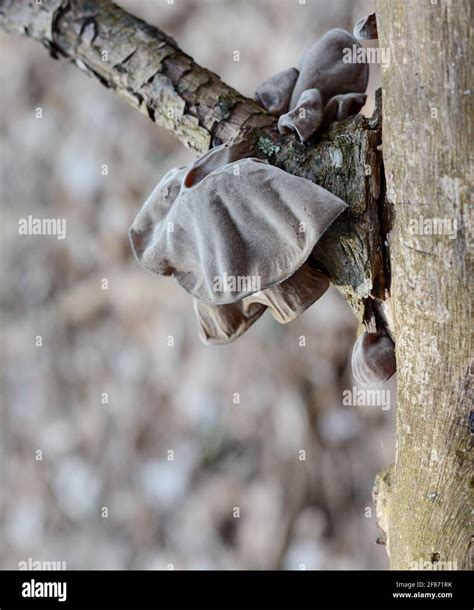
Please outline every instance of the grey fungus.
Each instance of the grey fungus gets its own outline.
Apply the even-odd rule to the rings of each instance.
[[[306,142],[320,129],[326,127],[334,120],[341,120],[358,112],[362,106],[360,102],[367,87],[369,70],[367,64],[345,61],[345,50],[360,46],[355,37],[350,33],[342,29],[337,28],[329,31],[318,41],[304,52],[299,69],[293,68],[280,72],[262,83],[256,90],[256,99],[270,112],[279,117],[278,127],[281,133],[296,132],[302,142]],[[352,98],[341,98],[349,94]]]
[[[295,272],[290,278],[263,291],[257,292],[236,303],[220,305],[213,305],[194,298],[194,308],[197,318],[200,338],[204,343],[212,345],[227,344],[237,339],[268,309],[275,320],[281,324],[287,324],[296,318],[323,296],[330,284],[329,278],[306,262],[302,267]]]
[[[348,93],[334,96],[328,102],[325,107],[322,122],[320,128],[323,129],[327,127],[332,121],[341,121],[358,113],[366,103],[367,95],[360,93]]]
[[[345,119],[358,113],[365,104],[367,96],[361,93],[350,93],[337,95],[332,97],[324,107],[318,89],[310,89],[303,92],[296,107],[291,111],[283,115],[279,119],[278,126],[280,133],[288,133],[295,131],[302,142],[306,142],[318,131],[326,129],[333,121],[340,121]]]
[[[308,89],[302,93],[296,106],[290,111],[280,117],[278,123],[278,128],[281,134],[296,132],[302,142],[306,142],[319,128],[323,120],[323,104],[319,89]]]
[[[290,109],[296,105],[302,93],[308,89],[316,88],[320,91],[324,104],[335,95],[352,92],[361,93],[365,92],[368,80],[368,64],[344,62],[345,49],[353,47],[353,45],[360,46],[352,34],[340,28],[336,28],[327,32],[314,44],[304,52],[301,62],[300,73],[295,85],[290,103]]]
[[[370,387],[384,383],[396,372],[396,366],[395,347],[393,342],[389,336],[383,331],[377,332],[370,332],[365,331],[359,336],[354,345],[352,355],[352,370],[354,378],[358,384],[366,387]]]
[[[357,21],[354,27],[353,32],[355,38],[359,40],[374,40],[378,39],[377,22],[375,11]]]
[[[195,298],[193,298],[193,305],[198,325],[199,338],[206,344],[211,345],[219,345],[231,343],[238,338],[252,326],[255,321],[265,312],[266,307],[258,303],[250,303],[245,300],[235,303],[220,305],[213,305]]]
[[[250,153],[251,147],[245,140],[238,140],[210,149],[207,153],[196,159],[190,167],[174,168],[168,171],[156,186],[139,211],[129,232],[132,249],[138,261],[147,268],[147,264],[145,264],[146,250],[150,240],[150,235],[154,228],[162,223],[178,196],[186,175],[188,183],[198,183],[209,173],[221,166],[245,157]],[[165,228],[170,232],[174,229],[171,224]],[[171,274],[171,268],[168,273],[163,273],[167,275]],[[157,274],[162,272],[153,269]]]
[[[221,167],[251,156],[252,152],[251,144],[245,140],[237,140],[230,143],[223,144],[212,148],[193,162],[188,171],[184,180],[184,186],[189,187],[198,184],[202,179],[215,170]]]
[[[166,184],[157,186],[137,216],[130,230],[132,246],[139,262],[147,269],[157,274],[172,275],[184,289],[200,300],[214,304],[226,304],[238,302],[253,293],[279,283],[291,276],[304,264],[323,233],[347,206],[344,202],[324,189],[305,179],[294,176],[256,158],[247,158],[231,163],[218,164],[219,157],[226,159],[231,151],[224,145],[208,152],[187,170],[179,169],[165,174]],[[229,284],[229,278],[235,278],[233,284]]]
[[[279,116],[288,111],[291,97],[296,81],[299,75],[299,71],[295,67],[291,67],[278,73],[266,80],[256,89],[255,98],[267,111],[276,116]]]
[[[134,222],[129,231],[130,240],[134,254],[140,263],[143,259],[149,242],[150,234],[154,226],[161,222],[168,212],[176,199],[181,188],[182,181],[187,169],[186,167],[170,169],[156,186],[145,202],[135,218]],[[170,273],[162,273],[166,276]]]
[[[280,324],[286,324],[292,321],[301,314],[323,296],[329,287],[330,281],[328,277],[307,262],[286,280],[272,286],[266,290],[253,294],[245,299],[250,303],[258,303],[268,308],[273,318]]]

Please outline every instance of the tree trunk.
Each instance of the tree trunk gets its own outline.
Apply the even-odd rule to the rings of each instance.
[[[383,72],[383,147],[388,199],[394,206],[394,226],[390,240],[392,281],[391,296],[396,342],[398,379],[396,464],[389,478],[391,490],[384,522],[388,522],[388,550],[393,570],[422,567],[466,569],[469,565],[470,529],[470,501],[473,485],[470,448],[469,411],[473,396],[470,335],[471,329],[468,271],[469,241],[469,147],[472,140],[470,116],[471,100],[469,88],[469,40],[470,0],[441,0],[432,2],[416,0],[377,0],[377,16],[380,47],[390,49],[390,65]],[[437,227],[443,226],[442,234],[429,234],[430,228]]]
[[[217,75],[196,64],[189,56],[182,52],[174,41],[160,30],[129,14],[109,0],[44,0],[40,3],[0,0],[0,27],[6,31],[28,36],[39,41],[57,58],[66,57],[159,125],[169,129],[189,147],[202,153],[212,144],[228,141],[238,135],[251,141],[256,155],[291,173],[308,179],[322,186],[348,203],[350,209],[340,217],[322,238],[314,252],[315,259],[349,303],[361,321],[367,300],[372,297],[383,300],[386,294],[386,266],[384,256],[384,229],[379,206],[383,199],[381,173],[381,153],[376,149],[382,139],[378,111],[371,120],[360,116],[335,124],[312,145],[304,145],[293,135],[282,136],[276,128],[277,120],[253,100],[248,99],[221,81]]]

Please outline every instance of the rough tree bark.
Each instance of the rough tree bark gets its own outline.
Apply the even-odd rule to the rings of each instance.
[[[419,562],[446,567],[443,562],[451,562],[461,570],[469,567],[473,478],[469,425],[469,409],[473,402],[469,273],[469,154],[472,137],[472,105],[469,88],[469,52],[470,0],[439,0],[433,3],[416,0],[377,0],[379,44],[390,49],[391,61],[383,76],[383,146],[387,183],[387,198],[394,206],[394,226],[391,238],[392,302],[397,353],[397,451],[394,469],[380,478],[381,483],[390,483],[390,494],[384,493],[387,511],[382,519],[388,526],[388,549],[393,569],[408,569]],[[422,219],[456,220],[458,237],[412,234],[413,221]]]
[[[189,147],[201,153],[217,142],[227,142],[238,134],[252,141],[256,155],[291,173],[314,181],[347,202],[351,208],[331,228],[319,243],[314,253],[315,258],[347,300],[361,321],[366,301],[371,296],[383,301],[386,293],[386,266],[384,260],[384,230],[379,205],[382,200],[381,154],[377,149],[381,139],[379,112],[371,119],[358,116],[333,126],[312,145],[303,145],[293,136],[281,136],[276,129],[276,120],[254,101],[246,98],[222,82],[218,76],[196,64],[170,37],[123,10],[108,0],[42,0],[41,5],[33,1],[0,0],[0,27],[6,31],[28,36],[41,42],[55,58],[66,57],[159,125],[171,130]]]

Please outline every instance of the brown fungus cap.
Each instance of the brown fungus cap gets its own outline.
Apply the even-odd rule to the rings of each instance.
[[[165,176],[171,184],[173,193],[177,191],[176,182],[183,181],[174,202],[163,198],[170,186],[158,186],[137,216],[130,230],[132,246],[139,261],[147,269],[158,274],[173,275],[186,290],[198,299],[215,304],[235,303],[252,294],[283,281],[295,273],[304,263],[322,234],[347,206],[344,202],[324,189],[305,179],[296,177],[257,159],[249,158],[219,166],[215,157],[228,155],[228,148],[221,150],[214,149],[205,154],[183,174],[181,169]]]
[[[195,298],[193,298],[193,304],[198,324],[199,336],[204,343],[210,345],[218,345],[231,343],[238,338],[266,311],[266,307],[258,303],[250,303],[245,300],[235,303],[220,305],[213,305]]]
[[[367,98],[366,94],[356,93],[348,93],[335,96],[329,100],[324,109],[323,117],[320,128],[323,129],[327,127],[332,121],[341,121],[349,117],[357,114],[365,104]]]
[[[323,120],[323,104],[319,89],[308,89],[302,93],[295,108],[280,117],[278,123],[278,128],[281,134],[296,132],[302,142],[308,141],[313,134],[319,129]]]
[[[296,68],[291,67],[276,74],[263,82],[255,91],[255,98],[267,111],[276,116],[279,116],[288,111],[292,94],[299,72]]]
[[[378,39],[377,22],[375,11],[357,21],[354,27],[353,32],[356,39],[361,40],[373,40]]]
[[[302,142],[306,142],[318,131],[326,129],[333,121],[341,121],[358,113],[364,105],[366,101],[366,95],[359,93],[350,93],[337,95],[331,98],[323,109],[322,99],[317,89],[310,89],[303,92],[296,107],[292,110],[279,118],[278,127],[280,133],[288,133],[292,131],[296,132]]]
[[[368,81],[368,65],[364,63],[353,63],[344,61],[344,49],[361,46],[350,32],[339,28],[335,28],[327,32],[313,45],[304,52],[301,63],[300,72],[293,91],[290,103],[290,110],[296,106],[302,93],[309,89],[318,89],[324,104],[333,96],[346,93],[365,93]]]
[[[329,287],[330,281],[326,275],[315,269],[306,262],[288,279],[265,290],[247,297],[243,302],[254,303],[259,303],[266,306],[275,320],[281,324],[287,324],[296,318],[323,296]]]
[[[236,304],[212,305],[194,298],[194,309],[197,317],[200,339],[207,344],[225,344],[230,343],[239,337],[268,309],[276,321],[282,324],[288,323],[297,317],[318,300],[326,291],[330,285],[329,278],[306,263],[296,273],[286,280],[263,291],[255,293]]]
[[[150,233],[154,231],[154,227],[160,225],[174,203],[181,189],[183,178],[187,171],[187,167],[170,169],[157,185],[145,202],[136,217],[132,226],[129,231],[129,236],[133,251],[138,261],[141,262],[150,239]],[[162,264],[162,270],[155,272],[165,275],[170,275],[166,272],[166,264]]]
[[[375,332],[373,333],[363,332],[358,338],[354,345],[352,355],[352,369],[354,377],[357,383],[363,386],[368,387],[385,383],[396,371],[395,345],[385,332]]]
[[[132,249],[138,261],[141,262],[150,239],[150,232],[154,232],[154,227],[161,226],[168,213],[175,201],[183,185],[184,176],[188,174],[188,180],[199,181],[212,171],[217,168],[250,155],[251,149],[250,144],[243,140],[236,140],[211,149],[206,153],[195,160],[190,167],[186,166],[169,170],[157,185],[143,205],[136,217],[129,233]],[[163,271],[153,270],[157,274],[170,275],[171,271],[166,262],[162,262]],[[168,225],[165,230],[172,231],[174,226]]]
[[[262,83],[256,90],[256,99],[270,112],[279,117],[278,128],[281,133],[296,132],[302,142],[307,142],[318,130],[326,127],[334,120],[340,120],[358,112],[362,106],[359,101],[366,98],[356,95],[365,93],[368,81],[369,68],[367,64],[344,61],[346,51],[361,47],[354,36],[346,30],[337,28],[329,31],[318,41],[304,52],[299,69],[293,68],[280,72]],[[346,99],[346,95],[353,96]]]

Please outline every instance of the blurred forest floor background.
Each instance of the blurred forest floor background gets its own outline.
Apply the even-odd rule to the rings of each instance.
[[[2,229],[1,431],[0,567],[14,569],[26,559],[66,561],[68,569],[209,569],[359,569],[388,567],[384,549],[373,542],[379,536],[370,492],[376,473],[393,460],[393,409],[342,406],[342,392],[352,387],[350,355],[357,324],[346,303],[333,290],[294,323],[280,327],[268,314],[231,347],[205,347],[199,340],[190,297],[171,280],[152,276],[137,266],[128,243],[128,227],[145,198],[168,168],[189,162],[195,156],[172,137],[68,63],[54,61],[34,42],[2,35],[0,72],[2,153],[0,164]],[[351,30],[356,20],[374,9],[372,0],[314,0],[196,1],[137,0],[118,3],[171,35],[197,62],[219,74],[223,80],[250,97],[261,80],[296,63],[305,48],[333,26]],[[18,236],[18,219],[29,216],[67,219],[67,238]],[[372,66],[371,93],[378,84],[378,70]],[[240,50],[240,62],[233,61],[233,50]],[[43,119],[35,118],[36,108],[42,108]],[[43,347],[35,347],[36,337],[42,336]],[[307,346],[298,346],[303,334]],[[104,163],[109,175],[100,174]]]

